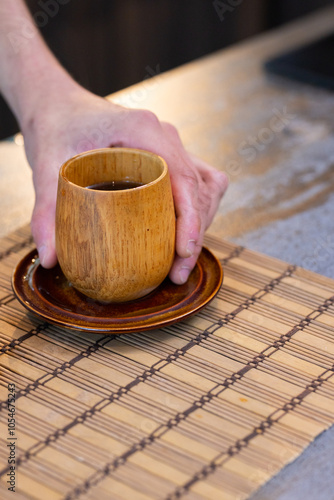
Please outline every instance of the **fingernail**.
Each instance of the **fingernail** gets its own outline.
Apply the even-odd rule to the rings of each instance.
[[[188,241],[187,250],[190,258],[190,256],[192,256],[195,250],[196,245],[196,241],[194,240],[190,240]]]
[[[184,284],[187,280],[189,276],[190,272],[190,269],[187,267],[182,267],[180,271],[179,272],[180,284]]]
[[[41,265],[44,267],[45,262],[47,257],[47,247],[46,245],[42,245],[38,250],[38,253]]]

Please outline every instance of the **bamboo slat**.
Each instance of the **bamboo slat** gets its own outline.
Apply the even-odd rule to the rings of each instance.
[[[67,330],[44,322],[27,313],[14,297],[10,285],[11,274],[16,264],[33,246],[29,228],[25,227],[0,241],[0,495],[4,500],[12,498],[7,475],[10,437],[8,433],[8,384],[16,384],[15,481],[16,499],[66,499],[151,500],[184,498],[188,500],[244,500],[289,462],[297,457],[314,438],[334,422],[334,281],[207,235],[206,244],[221,260],[225,274],[225,281],[217,297],[196,315],[180,323],[157,330],[117,336],[88,334]]]

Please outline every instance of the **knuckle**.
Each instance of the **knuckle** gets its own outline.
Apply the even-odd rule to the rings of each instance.
[[[193,194],[197,193],[199,184],[198,179],[196,175],[192,170],[188,168],[189,169],[184,169],[180,174],[182,178],[182,182],[183,182],[195,193]]]
[[[202,218],[198,212],[199,211],[189,210],[184,212],[182,216],[177,219],[176,232],[176,241],[183,241],[186,245],[191,238],[195,243],[195,251],[198,245],[202,227]]]
[[[125,109],[122,113],[123,119],[119,121],[119,125],[113,133],[113,138],[112,145],[115,145],[123,147],[143,147],[143,149],[148,149],[147,142],[144,138],[151,136],[149,135],[160,131],[161,125],[157,116],[151,111],[144,109]]]
[[[212,203],[212,201],[214,197],[213,193],[207,192],[208,193],[203,193],[200,199],[200,203],[201,209],[202,212],[206,213],[210,210]]]
[[[142,109],[140,110],[136,110],[137,119],[139,123],[145,126],[151,125],[152,126],[156,126],[160,125],[160,122],[157,116],[152,112],[148,110]]]
[[[175,126],[167,122],[163,122],[163,126],[165,131],[169,136],[174,138],[179,139],[179,134]]]
[[[217,192],[222,195],[225,191],[227,187],[228,183],[228,181],[227,177],[224,173],[219,171],[215,171],[214,176],[214,183],[216,187]]]

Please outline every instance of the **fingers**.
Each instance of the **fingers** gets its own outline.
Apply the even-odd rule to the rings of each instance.
[[[204,184],[205,184],[208,195],[207,196],[209,203],[207,210],[206,223],[205,229],[207,229],[211,223],[216,213],[222,198],[226,191],[228,186],[228,178],[225,173],[217,170],[201,159],[189,153],[188,154],[189,158],[191,159]]]
[[[197,250],[191,257],[187,258],[182,258],[177,255],[175,257],[173,264],[169,273],[169,277],[171,281],[178,285],[184,284],[188,279],[191,272],[196,265],[197,259],[201,250],[201,245],[197,253]]]
[[[169,274],[170,279],[177,284],[185,283],[195,265],[202,248],[205,230],[209,227],[217,210],[222,197],[227,188],[228,182],[226,175],[214,169],[204,161],[192,155],[186,153],[177,134],[176,142],[179,148],[179,157],[175,163],[169,163],[177,220],[176,221],[176,256]],[[174,135],[174,130],[167,127],[167,134],[170,130]]]
[[[195,265],[203,244],[204,235],[205,231],[209,226],[218,208],[221,199],[227,187],[227,177],[222,173],[215,170],[200,160],[192,157],[192,165],[188,165],[188,172],[180,170],[172,177],[174,198],[176,209],[177,218],[176,233],[176,249],[177,255],[169,274],[170,279],[177,284],[182,284],[186,282],[190,273]]]
[[[172,188],[176,214],[176,252],[182,258],[187,258],[192,256],[198,246],[202,228],[202,218],[200,212],[198,186],[199,183],[196,174],[182,166],[175,171],[171,173]]]
[[[202,247],[204,231],[203,218],[200,212],[199,197],[199,180],[195,172],[192,172],[189,166],[180,165],[182,166],[171,173],[172,188],[176,213],[176,257],[169,275],[171,280],[177,284],[182,284],[186,282],[191,271],[195,264]]]
[[[204,232],[210,224],[218,208],[221,198],[227,187],[227,177],[222,173],[217,171],[205,162],[186,152],[175,127],[165,122],[159,122],[156,116],[149,112],[137,110],[132,113],[128,113],[123,123],[126,124],[126,139],[118,143],[122,145],[147,149],[158,154],[164,158],[168,164],[171,180],[176,213],[176,256],[169,275],[170,279],[177,284],[182,284],[186,282],[192,269],[195,265],[203,244]]]

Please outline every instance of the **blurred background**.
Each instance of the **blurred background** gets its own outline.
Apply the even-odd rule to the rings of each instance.
[[[67,70],[86,88],[99,95],[104,96],[161,72],[168,70],[269,29],[273,28],[332,3],[332,0],[26,0],[35,20],[50,47]],[[17,132],[18,128],[14,118],[0,96],[0,140]]]

